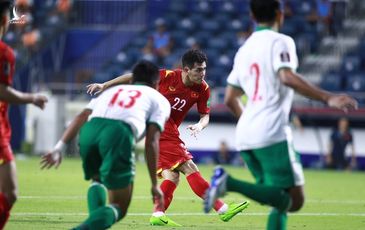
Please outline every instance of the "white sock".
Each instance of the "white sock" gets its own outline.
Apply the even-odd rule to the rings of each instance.
[[[159,211],[155,212],[151,215],[155,217],[160,217],[166,214],[163,213],[165,212]]]
[[[228,209],[228,205],[227,204],[225,204],[223,205],[222,206],[218,211],[217,210],[218,214],[224,214]]]

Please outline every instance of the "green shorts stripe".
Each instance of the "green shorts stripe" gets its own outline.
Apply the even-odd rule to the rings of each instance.
[[[286,188],[302,185],[304,184],[304,177],[302,167],[300,160],[299,154],[294,151],[292,144],[288,144],[287,140],[266,147],[250,150],[241,151],[241,155],[248,167],[258,183],[277,187]]]
[[[124,188],[133,182],[135,172],[134,147],[134,135],[129,125],[121,121],[101,118],[92,118],[90,121],[84,124],[80,131],[79,143],[85,179],[87,180],[95,178],[99,178],[102,183],[109,189],[117,189]]]

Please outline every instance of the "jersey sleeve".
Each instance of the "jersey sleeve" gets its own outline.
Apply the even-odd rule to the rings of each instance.
[[[0,57],[0,82],[1,84],[10,85],[11,83],[11,63],[9,61],[2,57]]]
[[[158,125],[161,131],[161,133],[164,129],[165,122],[166,122],[170,115],[171,107],[170,109],[170,104],[167,99],[158,93],[159,95],[160,96],[156,96],[154,101],[151,115],[147,122],[148,123],[154,123]]]
[[[204,90],[203,88],[203,92],[200,94],[199,99],[197,103],[197,108],[199,113],[202,114],[208,114],[210,111],[210,89],[208,85],[206,83]]]
[[[282,68],[289,68],[293,70],[295,72],[298,66],[298,60],[296,52],[296,48],[293,39],[292,39],[288,37],[280,37],[274,42],[272,52],[273,68],[275,72],[277,72]]]

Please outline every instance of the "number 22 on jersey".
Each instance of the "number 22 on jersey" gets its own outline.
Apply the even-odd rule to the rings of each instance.
[[[141,92],[137,90],[129,90],[125,91],[122,89],[118,89],[118,90],[113,96],[109,103],[109,106],[112,106],[117,105],[123,108],[131,108],[135,103],[137,99],[141,96]],[[119,100],[118,101],[118,97],[122,97],[123,95],[123,99]]]

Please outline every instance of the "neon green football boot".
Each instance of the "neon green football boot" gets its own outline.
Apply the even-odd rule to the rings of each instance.
[[[249,201],[244,201],[244,202],[236,204],[234,203],[229,204],[228,209],[225,213],[221,214],[219,214],[221,220],[225,222],[227,222],[233,218],[236,215],[241,212],[249,206]]]
[[[183,226],[175,222],[169,218],[165,215],[159,217],[151,216],[150,220],[150,224],[153,226],[171,226],[178,227]]]

